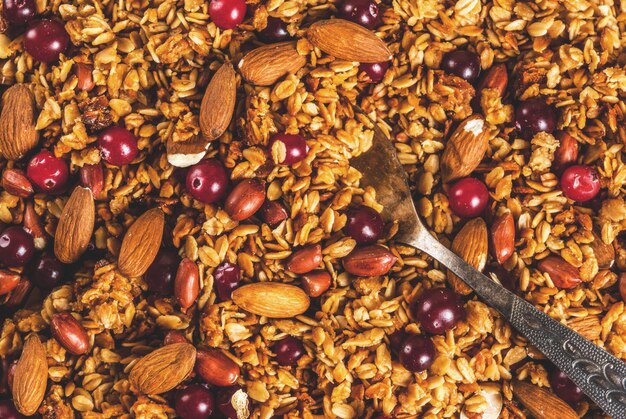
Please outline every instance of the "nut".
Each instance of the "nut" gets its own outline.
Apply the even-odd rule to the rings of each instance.
[[[486,225],[482,218],[476,218],[467,222],[454,238],[450,249],[476,269],[482,272],[486,265],[488,253],[488,237]],[[453,289],[458,293],[463,295],[467,295],[471,293],[471,289],[457,276],[448,270],[447,275],[448,281]]]
[[[235,384],[240,374],[240,367],[230,358],[224,354],[221,350],[215,349],[207,349],[209,350],[198,349],[196,356],[195,372],[204,380],[211,385],[223,387],[231,386]]]
[[[26,338],[21,355],[17,363],[13,377],[12,390],[13,399],[15,406],[20,413],[27,416],[33,415],[38,409],[44,398],[47,385],[48,375],[48,367],[46,349],[36,334],[31,334]]]
[[[7,294],[16,288],[19,283],[21,278],[20,275],[11,271],[3,269],[0,269],[0,295],[4,295]]]
[[[11,293],[5,296],[3,301],[0,302],[5,312],[12,312],[20,308],[30,293],[33,287],[29,280],[23,276],[17,285],[11,292]]]
[[[542,272],[548,274],[550,278],[556,287],[567,289],[575,287],[582,282],[579,271],[573,266],[560,257],[558,256],[548,256],[540,261],[538,264],[538,269]]]
[[[569,327],[589,340],[593,341],[601,337],[602,327],[600,320],[597,316],[592,315],[588,315],[584,317],[575,317],[568,321],[567,326]]]
[[[102,164],[98,162],[98,164],[91,165],[87,164],[80,168],[80,178],[82,186],[91,190],[91,191],[95,199],[98,197],[103,189],[104,185],[104,176]]]
[[[188,339],[185,336],[182,331],[176,330],[171,330],[166,333],[166,334],[163,340],[163,345],[168,345],[176,343],[189,343]]]
[[[48,240],[48,236],[41,221],[41,219],[35,210],[32,202],[26,202],[23,218],[23,223],[24,227],[31,235],[33,237],[35,248],[39,250],[43,250],[46,248]]]
[[[207,141],[213,141],[222,135],[228,127],[232,118],[235,106],[237,81],[236,74],[231,63],[226,61],[216,72],[207,87],[200,106],[199,120],[201,129],[204,136]]]
[[[31,183],[22,171],[18,169],[7,169],[3,172],[2,179],[2,186],[9,194],[24,198],[29,196],[35,192]]]
[[[323,270],[316,270],[308,273],[302,276],[302,287],[307,294],[312,297],[318,297],[324,293],[330,287],[331,283],[331,277],[329,273]]]
[[[281,223],[285,220],[288,216],[287,212],[283,205],[278,202],[274,201],[265,201],[260,210],[260,215],[263,221],[273,228],[277,227]]]
[[[255,314],[271,318],[291,318],[303,313],[309,308],[310,302],[309,298],[303,290],[293,285],[271,282],[261,282],[244,285],[238,288],[232,292],[232,300],[240,307],[245,310]]]
[[[0,114],[0,156],[4,157],[10,160],[18,160],[31,150],[38,144],[39,134],[36,128],[36,121],[34,99],[34,95],[26,85],[22,84],[16,84],[7,89],[4,95],[2,111]]]
[[[52,335],[62,347],[72,354],[79,355],[86,353],[89,349],[89,338],[85,329],[70,313],[57,313],[52,316],[50,326]]]
[[[505,95],[508,82],[508,74],[506,66],[503,62],[492,66],[481,80],[478,85],[476,89],[477,94],[480,94],[481,91],[486,88],[494,89],[498,91],[501,97]]]
[[[611,268],[615,260],[615,250],[612,244],[606,244],[602,239],[596,232],[592,232],[594,240],[589,243],[590,247],[593,249],[597,262],[599,269],[607,269]]]
[[[241,221],[246,219],[253,215],[262,206],[265,199],[265,188],[262,182],[256,179],[245,179],[235,186],[225,200],[224,209],[233,221]]]
[[[175,167],[188,167],[201,161],[206,154],[210,142],[201,136],[197,136],[192,139],[182,142],[174,142],[170,137],[166,144],[166,149],[168,162]]]
[[[75,63],[75,73],[77,77],[77,88],[86,91],[91,91],[95,86],[92,74],[93,68],[91,65],[83,63]]]
[[[95,208],[92,194],[88,189],[81,187],[76,187],[72,193],[65,206],[60,217],[55,235],[54,244],[54,252],[56,256],[61,262],[69,264],[77,261],[87,248],[93,232],[95,220]]]
[[[121,273],[129,277],[138,277],[144,274],[156,256],[160,247],[164,228],[164,215],[162,210],[157,207],[147,211],[135,220],[124,236],[120,250],[118,261],[118,267]]]
[[[514,251],[515,235],[515,226],[513,217],[511,213],[507,212],[496,219],[492,225],[491,230],[491,240],[493,253],[498,263],[503,264],[511,257]]]
[[[573,409],[565,402],[548,391],[532,384],[520,381],[513,381],[512,386],[513,394],[531,413],[535,418],[550,419],[578,419],[579,417]]]
[[[343,258],[342,263],[345,270],[352,275],[363,276],[375,276],[384,275],[388,273],[393,265],[397,261],[397,257],[384,247],[379,245],[369,245],[371,246],[359,247],[353,250],[350,254]]]
[[[289,271],[298,274],[304,274],[311,271],[319,266],[322,261],[322,253],[320,245],[311,245],[302,248],[294,252],[287,261],[286,266]]]
[[[259,86],[270,86],[287,74],[294,74],[304,66],[307,61],[307,57],[299,54],[294,40],[285,42],[270,44],[257,48],[245,55],[239,63],[238,67],[244,79],[250,83]]]
[[[186,311],[195,301],[199,293],[199,273],[198,268],[195,262],[188,258],[184,258],[180,263],[176,275],[174,283],[174,293],[176,300],[183,310]]]
[[[559,171],[566,168],[570,165],[576,163],[578,156],[578,141],[568,133],[564,131],[558,131],[555,135],[556,138],[560,143],[554,154],[554,158],[553,163],[556,170]]]
[[[163,393],[171,390],[187,378],[192,371],[196,360],[196,350],[193,345],[186,343],[174,343],[157,349],[140,359],[133,367],[130,373],[129,378],[131,385],[136,391],[149,395],[154,395]]]

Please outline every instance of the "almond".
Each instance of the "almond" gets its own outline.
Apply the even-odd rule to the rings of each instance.
[[[302,287],[307,294],[312,297],[318,297],[324,293],[330,287],[332,279],[329,273],[323,270],[319,270],[310,272],[302,276]]]
[[[70,313],[64,312],[66,313],[57,313],[53,315],[50,324],[51,331],[52,335],[58,343],[70,353],[76,355],[80,355],[86,353],[89,349],[89,338],[87,333],[82,324],[75,319]]]
[[[515,226],[513,217],[511,213],[507,212],[496,219],[493,223],[491,229],[491,240],[493,253],[498,263],[503,265],[512,255],[514,250],[515,234]]]
[[[199,120],[201,129],[204,136],[207,141],[212,141],[221,136],[228,127],[232,118],[235,106],[236,98],[236,87],[237,81],[236,74],[231,63],[226,61],[216,72],[207,87],[201,103],[200,109]]]
[[[579,271],[573,266],[560,257],[558,256],[548,256],[540,261],[538,264],[538,269],[542,272],[548,274],[550,278],[556,287],[559,288],[567,289],[575,287],[582,282]]]
[[[0,295],[4,295],[7,294],[16,288],[19,283],[21,278],[19,274],[5,269],[0,269]]]
[[[258,211],[263,204],[266,196],[265,187],[262,182],[256,179],[245,179],[235,186],[225,200],[224,209],[233,221],[241,221],[248,218]]]
[[[600,338],[602,330],[602,326],[598,317],[593,315],[588,315],[584,317],[575,317],[568,321],[567,326],[569,327],[589,340],[593,341]]]
[[[231,386],[235,384],[240,374],[240,367],[220,350],[216,349],[210,349],[206,350],[198,349],[196,357],[195,371],[203,380],[212,385],[223,387]]]
[[[92,75],[93,69],[92,65],[77,62],[75,65],[75,73],[77,77],[77,88],[86,91],[91,91],[95,86]]]
[[[170,137],[166,144],[166,149],[168,162],[175,167],[188,167],[200,162],[205,155],[209,146],[210,142],[201,136],[197,136],[190,140],[182,142],[174,142]]]
[[[599,269],[608,269],[612,267],[614,263],[616,255],[615,254],[615,250],[613,246],[605,243],[602,239],[596,232],[592,232],[594,239],[593,241],[589,243],[590,246],[594,252],[597,262]]]
[[[34,99],[34,95],[26,85],[22,84],[15,84],[5,91],[2,111],[0,114],[0,156],[12,160],[18,160],[35,147],[38,143],[39,135],[36,129],[36,121]]]
[[[46,248],[48,241],[48,236],[45,230],[40,217],[35,210],[32,202],[27,202],[25,206],[23,218],[23,223],[24,227],[31,235],[33,237],[35,248],[39,250],[43,250]]]
[[[140,359],[133,367],[129,376],[129,380],[132,387],[138,392],[149,395],[154,395],[166,392],[174,388],[187,378],[192,371],[196,360],[196,350],[193,345],[186,343],[174,343],[157,349]]]
[[[578,156],[578,141],[568,133],[564,131],[558,131],[555,135],[556,139],[559,140],[559,146],[555,152],[553,163],[556,170],[562,170],[566,168],[570,165],[576,163]]]
[[[531,413],[534,417],[544,419],[578,419],[579,417],[573,409],[569,405],[549,391],[529,383],[520,381],[512,381],[513,394]]]
[[[304,274],[317,268],[322,261],[322,253],[320,245],[309,245],[294,252],[287,261],[286,266],[289,271],[298,274]]]
[[[479,114],[474,114],[462,121],[449,138],[445,146],[444,152],[441,157],[441,168],[442,178],[444,182],[449,182],[469,175],[478,167],[488,147],[489,142],[493,134],[486,121]]]
[[[379,245],[369,245],[371,246],[358,247],[345,257],[343,258],[342,263],[345,270],[352,275],[361,276],[378,276],[387,274],[393,265],[397,261],[397,257],[384,247]]]
[[[298,52],[295,41],[288,41],[279,43],[265,45],[250,52],[239,62],[238,67],[244,79],[250,83],[259,86],[268,86],[272,85],[285,75],[290,74],[294,74],[307,64],[307,57]]]
[[[195,262],[188,258],[184,258],[180,263],[176,275],[174,283],[174,293],[176,300],[183,310],[184,311],[190,307],[195,301],[199,293],[199,272],[198,267]]]
[[[2,186],[9,194],[24,198],[33,194],[34,192],[33,186],[24,173],[18,169],[7,169],[3,172],[2,179]]]
[[[120,250],[118,261],[118,267],[121,273],[129,277],[138,277],[144,274],[156,256],[161,244],[164,226],[164,215],[162,210],[158,208],[154,208],[147,211],[135,220],[124,236]]]
[[[307,31],[307,38],[312,45],[324,52],[336,58],[349,61],[364,63],[378,63],[392,60],[392,54],[384,42],[372,32],[360,25],[343,19],[331,19],[315,22]]]
[[[31,334],[26,339],[19,359],[16,366],[13,378],[12,389],[13,401],[18,411],[24,415],[29,416],[33,415],[38,409],[44,398],[46,390],[48,377],[48,367],[46,351],[44,346],[37,335]]]
[[[93,197],[90,190],[82,187],[76,187],[67,202],[63,210],[59,220],[55,235],[54,244],[54,253],[59,260],[64,263],[75,263],[88,247],[93,232],[95,219],[95,207]]]
[[[254,314],[260,315],[271,318],[292,318],[305,312],[309,307],[310,303],[309,298],[304,291],[294,285],[272,282],[259,282],[245,285],[236,289],[232,293],[232,300],[241,308]]]
[[[492,66],[486,73],[477,86],[476,91],[479,95],[483,89],[488,88],[494,89],[498,91],[501,97],[505,95],[508,82],[508,74],[506,66],[503,62]]]
[[[450,249],[476,269],[482,272],[486,265],[488,253],[488,235],[486,225],[482,218],[476,218],[467,222],[454,238]],[[448,270],[447,275],[448,281],[453,289],[458,293],[463,295],[467,295],[471,293],[471,289],[457,276]]]
[[[90,189],[94,197],[97,198],[103,189],[104,185],[104,173],[102,164],[98,163],[93,165],[87,164],[80,168],[80,178],[82,186]]]

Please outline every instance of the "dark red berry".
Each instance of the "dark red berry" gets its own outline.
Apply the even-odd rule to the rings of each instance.
[[[431,340],[427,337],[416,335],[408,335],[402,343],[399,353],[399,359],[402,365],[408,370],[412,372],[420,372],[429,368],[432,364],[436,356],[436,350]]]
[[[338,6],[338,17],[348,20],[361,25],[369,29],[373,29],[380,24],[378,4],[372,0],[345,0],[340,4]]]
[[[277,226],[285,220],[288,216],[287,212],[283,205],[276,201],[270,201],[266,200],[260,210],[260,216],[264,222],[273,228]]]
[[[35,261],[33,268],[29,276],[30,279],[33,284],[38,287],[45,290],[49,290],[59,285],[64,278],[63,278],[65,271],[65,266],[52,254],[46,254],[41,255],[38,260]]]
[[[204,203],[213,203],[222,199],[227,191],[229,184],[229,180],[227,172],[221,162],[215,159],[208,159],[200,162],[190,167],[187,173],[186,180],[186,188],[192,197]]]
[[[16,409],[12,400],[0,400],[0,418],[5,419],[27,419],[27,417],[19,413]]]
[[[172,295],[174,280],[181,260],[179,256],[174,250],[168,249],[161,249],[152,263],[144,275],[144,277],[151,291],[162,296],[167,296]]]
[[[69,170],[66,161],[53,155],[49,150],[42,150],[29,161],[26,173],[28,178],[42,191],[50,194],[54,194],[62,192],[67,184],[69,177]]]
[[[371,208],[366,206],[360,206],[347,212],[347,219],[345,229],[346,234],[350,236],[359,244],[370,244],[375,242],[381,238],[383,232],[384,226],[382,218],[378,212]]]
[[[125,128],[118,126],[111,126],[103,131],[98,137],[98,146],[100,150],[102,158],[108,163],[115,166],[122,166],[131,163],[137,156],[139,152],[135,135]]]
[[[33,19],[36,13],[36,7],[35,0],[4,0],[4,16],[10,24],[21,25],[27,23]]]
[[[600,190],[600,180],[597,172],[593,167],[582,165],[575,165],[567,168],[563,173],[560,180],[563,194],[568,198],[578,202],[583,202],[588,201],[596,197]]]
[[[23,266],[31,260],[34,254],[34,241],[32,236],[21,227],[17,226],[12,226],[5,229],[0,236],[0,262],[9,267],[19,267]]]
[[[541,99],[530,99],[519,103],[516,108],[515,115],[515,124],[516,128],[525,138],[529,139],[539,132],[544,132],[551,133],[555,130],[557,117],[554,108]]]
[[[214,397],[210,390],[199,384],[192,384],[180,390],[176,393],[174,405],[175,405],[176,414],[182,419],[209,419],[213,413],[215,405]]]
[[[462,319],[465,318],[465,311],[463,307],[463,303],[459,295],[452,290],[440,288],[424,290],[421,296],[417,299],[413,306],[413,312],[415,317],[420,323],[423,329],[427,332],[433,334],[442,334],[451,329]]]
[[[299,162],[305,158],[308,151],[308,147],[303,137],[299,135],[281,133],[273,135],[270,139],[268,146],[269,152],[277,163],[287,165],[292,165]]]
[[[468,218],[475,217],[481,214],[487,206],[489,198],[489,194],[487,188],[484,183],[477,179],[473,178],[464,178],[455,183],[449,190],[448,197],[450,209],[458,216]]]
[[[387,62],[373,63],[361,63],[359,67],[359,71],[365,72],[369,78],[371,83],[376,83],[380,82],[383,78],[386,72],[389,67],[390,63],[388,60]]]
[[[263,30],[259,32],[259,37],[265,42],[270,43],[274,43],[288,40],[292,37],[287,30],[287,23],[282,20],[282,19],[270,16],[267,20],[267,26]]]
[[[239,25],[245,19],[246,11],[246,5],[245,0],[212,0],[209,5],[209,14],[211,19],[219,28],[224,30],[229,29],[233,29]]]
[[[69,36],[66,31],[63,24],[55,20],[46,19],[42,19],[31,23],[25,33],[23,44],[25,51],[32,56],[35,60],[46,63],[57,61],[61,53],[65,52],[70,40]]]
[[[214,272],[213,275],[218,297],[220,301],[226,301],[231,299],[232,292],[238,287],[241,280],[241,271],[238,266],[227,262],[224,262],[217,267]]]
[[[462,78],[471,83],[477,80],[480,73],[480,58],[477,53],[465,50],[455,50],[444,54],[440,65],[441,69],[448,73],[453,74]]]
[[[565,402],[573,404],[579,402],[584,398],[584,394],[578,386],[564,373],[556,368],[553,368],[549,374],[549,382],[554,393]]]
[[[281,366],[290,366],[295,365],[300,358],[305,354],[305,349],[301,340],[291,336],[286,337],[274,343],[272,350],[276,355],[275,359]]]
[[[239,419],[238,413],[234,406],[240,407],[243,405],[247,406],[247,396],[241,387],[237,386],[219,388],[216,397],[217,410],[227,419]]]

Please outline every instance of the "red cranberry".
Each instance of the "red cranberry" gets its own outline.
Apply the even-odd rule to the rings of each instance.
[[[149,267],[144,276],[145,279],[151,291],[163,296],[170,296],[173,292],[173,285],[177,270],[181,259],[177,253],[170,249],[161,249],[152,263]]]
[[[578,386],[564,373],[556,368],[553,368],[549,374],[549,382],[554,393],[563,400],[568,403],[574,404],[580,401],[584,398],[584,394]]]
[[[264,222],[273,228],[277,226],[285,220],[288,216],[287,212],[283,205],[276,201],[270,201],[266,200],[260,210],[260,216]]]
[[[338,17],[357,23],[369,29],[374,29],[380,23],[378,6],[376,2],[372,0],[344,0],[338,7]]]
[[[382,218],[378,212],[371,208],[366,206],[361,206],[351,210],[347,214],[347,220],[345,228],[346,234],[350,236],[359,244],[370,244],[375,242],[381,238],[383,232],[384,226]]]
[[[564,195],[568,198],[578,202],[583,202],[588,201],[596,197],[600,190],[600,180],[597,172],[593,167],[581,165],[574,165],[576,166],[571,166],[564,171],[561,177],[561,186]]]
[[[231,387],[220,388],[217,393],[216,398],[217,409],[226,419],[238,419],[239,417],[237,411],[233,405],[233,402],[238,405],[242,401],[237,399],[240,397],[245,398],[247,404],[247,395],[244,393],[242,388],[238,386],[233,386]]]
[[[23,266],[31,260],[34,254],[34,241],[32,236],[21,227],[17,226],[12,226],[5,229],[0,236],[0,261],[7,266],[14,267],[19,267]]]
[[[480,73],[480,58],[477,53],[465,50],[455,50],[447,53],[443,56],[440,67],[446,72],[460,77],[471,83],[477,80]]]
[[[98,145],[103,159],[108,163],[115,166],[122,166],[131,163],[137,157],[138,153],[137,138],[128,130],[119,126],[111,126],[102,132],[98,137]]]
[[[34,285],[42,289],[49,290],[59,285],[63,278],[65,267],[53,254],[42,254],[34,264],[33,269],[29,276],[30,279]]]
[[[273,135],[270,139],[268,146],[270,154],[273,156],[277,156],[278,163],[286,165],[292,165],[297,163],[304,159],[308,151],[308,147],[303,137],[299,135],[288,134],[284,133],[279,133]]]
[[[63,159],[55,157],[49,150],[42,150],[30,160],[26,172],[27,176],[41,191],[52,194],[55,194],[63,191],[69,179],[69,170],[67,164]]]
[[[423,329],[427,332],[433,334],[442,334],[446,331],[452,329],[461,319],[465,318],[465,313],[460,296],[451,290],[439,288],[425,290],[413,306],[414,315],[421,324]]]
[[[31,23],[25,33],[23,43],[25,51],[32,56],[35,60],[46,63],[57,61],[59,59],[59,55],[65,51],[69,43],[70,39],[65,29],[63,24],[55,20],[43,19]]]
[[[219,297],[220,301],[226,301],[231,299],[231,294],[239,285],[241,278],[241,271],[238,266],[227,262],[224,262],[217,267],[214,272],[213,275],[218,297]]]
[[[208,159],[200,162],[190,167],[187,173],[186,182],[187,191],[197,200],[206,203],[213,203],[218,201],[224,197],[229,185],[229,179],[225,169],[221,162],[215,159]]]
[[[182,419],[209,419],[213,413],[215,405],[213,394],[208,389],[201,385],[197,384],[192,384],[178,391],[175,397],[175,406],[176,414]]]
[[[487,188],[484,183],[477,179],[473,178],[464,178],[455,183],[450,189],[448,193],[449,206],[454,213],[460,217],[470,218],[480,215],[486,207],[489,199],[489,194]]]
[[[300,358],[305,354],[305,348],[301,341],[291,336],[289,336],[274,343],[272,350],[276,355],[276,361],[283,366],[288,366],[295,365]]]
[[[517,130],[526,138],[532,138],[535,134],[543,131],[551,134],[555,130],[557,117],[554,108],[541,99],[530,99],[519,103],[515,112],[515,125]]]
[[[369,78],[371,83],[376,83],[380,82],[383,78],[388,68],[389,68],[390,62],[381,62],[379,63],[361,63],[359,67],[359,71],[365,72]]]
[[[288,40],[292,37],[287,30],[287,23],[282,20],[282,19],[270,16],[267,20],[267,24],[266,28],[259,32],[259,37],[265,42],[270,43],[274,43]]]
[[[12,400],[0,400],[0,418],[5,419],[27,419],[27,417],[19,413],[16,409]]]
[[[417,335],[408,335],[403,342],[399,352],[399,360],[406,369],[412,372],[420,372],[429,368],[432,364],[436,356],[436,350],[433,343],[429,338]]]
[[[212,0],[209,5],[209,14],[211,19],[219,28],[224,30],[229,29],[233,29],[244,20],[246,13],[246,5],[245,0]]]
[[[4,0],[4,15],[8,22],[17,25],[19,25],[27,23],[34,18],[36,11],[36,5],[34,0]]]

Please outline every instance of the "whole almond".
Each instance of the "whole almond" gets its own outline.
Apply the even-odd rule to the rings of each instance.
[[[180,263],[177,271],[174,283],[174,293],[176,300],[183,310],[184,311],[190,307],[195,301],[199,293],[199,272],[197,264],[189,258],[184,258]]]
[[[207,87],[200,106],[199,120],[201,129],[204,136],[207,141],[211,141],[221,136],[228,127],[232,118],[235,106],[236,98],[236,74],[231,63],[226,61],[216,72]]]
[[[207,349],[209,350],[198,349],[196,356],[195,371],[203,380],[212,385],[216,386],[225,387],[234,385],[239,377],[240,373],[240,367],[220,350],[216,349]]]
[[[482,218],[476,218],[467,222],[456,235],[450,249],[476,269],[482,272],[486,265],[488,253],[488,235],[486,225]],[[458,293],[463,295],[467,295],[471,293],[471,289],[457,276],[448,270],[447,275],[448,281],[453,289]]]
[[[491,235],[490,233],[493,253],[498,263],[503,264],[511,257],[514,251],[515,235],[515,226],[513,217],[511,213],[508,212],[495,219],[491,227]]]
[[[512,386],[513,394],[531,413],[535,418],[548,419],[578,419],[579,417],[573,409],[569,405],[549,391],[529,383],[521,381],[513,381]]]
[[[494,89],[498,91],[501,97],[505,95],[508,82],[508,74],[506,66],[503,62],[492,66],[486,73],[479,83],[476,89],[478,95],[483,89],[488,88]]]
[[[304,274],[317,268],[322,261],[322,251],[320,245],[310,245],[299,249],[293,253],[287,261],[286,266],[289,271],[298,274]]]
[[[572,164],[576,163],[578,156],[578,142],[575,138],[565,131],[558,131],[555,135],[556,139],[559,140],[559,145],[554,154],[554,165],[556,170],[561,170]]]
[[[608,269],[612,267],[614,263],[616,255],[614,247],[610,244],[606,244],[596,232],[592,232],[594,240],[589,243],[590,247],[593,249],[597,262],[599,269]]]
[[[342,260],[343,267],[350,274],[358,276],[378,276],[387,274],[397,260],[397,257],[384,247],[379,245],[368,245],[370,246],[358,247],[356,248]]]
[[[91,65],[77,62],[75,65],[75,73],[77,77],[77,88],[86,91],[91,91],[95,86],[92,73],[94,68]]]
[[[16,288],[19,283],[21,278],[19,274],[5,269],[0,269],[0,295],[4,295],[7,294]]]
[[[13,378],[12,392],[14,404],[18,411],[24,415],[29,416],[33,415],[38,409],[44,398],[47,385],[48,375],[48,367],[46,351],[44,346],[37,335],[31,334],[26,338],[21,355],[16,366]]]
[[[85,251],[90,241],[93,232],[95,219],[95,208],[93,196],[90,190],[82,187],[76,187],[72,193],[65,206],[60,217],[56,231],[54,241],[54,252],[57,258],[62,262],[67,264],[76,262]]]
[[[302,287],[307,294],[312,297],[318,297],[324,293],[330,287],[332,278],[328,272],[323,270],[316,270],[308,273],[302,276]]]
[[[310,302],[309,298],[304,291],[296,286],[287,284],[272,282],[260,282],[245,285],[238,288],[232,292],[232,300],[241,308],[254,314],[260,315],[271,318],[291,318],[303,313],[309,308]]]
[[[31,235],[33,237],[35,248],[39,250],[42,250],[46,248],[48,241],[48,237],[40,217],[35,210],[32,202],[27,202],[25,206],[23,218],[23,223],[24,227]]]
[[[361,63],[378,63],[388,61],[392,59],[392,54],[384,42],[372,32],[360,25],[343,19],[331,19],[315,22],[307,31],[307,38],[312,45],[324,52],[332,56],[343,60],[360,62]]]
[[[273,44],[269,44],[255,49],[250,52],[239,62],[238,67],[244,79],[250,83],[259,86],[268,86],[272,85],[285,75],[290,74],[294,74],[306,65],[307,57],[298,52],[295,41],[289,41]]]
[[[93,165],[87,164],[80,168],[79,174],[82,186],[90,189],[94,197],[97,198],[103,189],[104,185],[104,173],[102,164],[98,163]]]
[[[87,333],[83,326],[70,313],[64,312],[66,313],[57,313],[53,315],[50,324],[51,331],[52,335],[58,343],[70,353],[76,355],[80,355],[86,353],[89,349],[89,338]]]
[[[0,156],[10,160],[18,160],[35,147],[38,143],[39,135],[36,129],[36,121],[34,99],[34,95],[26,85],[22,84],[15,84],[7,89],[4,95],[2,110],[0,114]]]
[[[559,256],[548,256],[540,261],[538,264],[538,268],[542,273],[547,273],[554,284],[558,288],[568,289],[575,287],[582,282],[579,271],[573,266]]]
[[[260,215],[263,221],[273,228],[277,227],[281,223],[288,218],[287,212],[283,205],[275,201],[271,201],[267,200],[262,206],[260,210]]]
[[[462,121],[449,138],[446,144],[440,161],[442,178],[444,182],[449,182],[469,175],[478,167],[488,147],[492,132],[484,118],[478,114],[474,114]]]
[[[196,360],[196,350],[194,346],[188,343],[174,343],[157,349],[140,359],[133,367],[128,378],[132,387],[138,392],[149,395],[154,395],[166,392],[174,388],[187,378],[192,371]]]
[[[2,175],[2,186],[9,194],[24,198],[33,194],[34,192],[33,186],[24,173],[18,169],[6,169]]]
[[[164,215],[162,210],[158,208],[154,208],[147,211],[135,220],[124,236],[120,250],[118,261],[118,267],[121,273],[129,277],[138,277],[144,274],[155,258],[157,254],[161,244],[164,226]]]
[[[588,315],[584,317],[574,317],[567,321],[567,326],[589,340],[593,341],[600,338],[602,330],[602,326],[598,317],[593,315]]]
[[[246,219],[255,214],[264,203],[266,194],[264,186],[262,182],[256,179],[245,179],[235,186],[225,200],[224,209],[233,221],[241,221]]]

